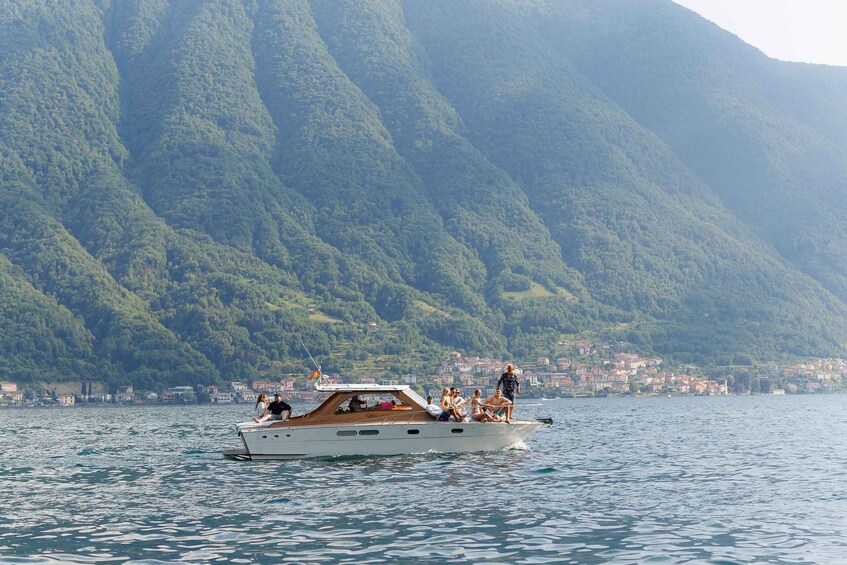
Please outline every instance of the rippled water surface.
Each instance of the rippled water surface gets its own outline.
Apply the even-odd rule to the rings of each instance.
[[[538,415],[551,415],[556,423],[527,440],[528,449],[487,454],[455,455],[433,454],[378,458],[280,462],[240,462],[223,459],[221,449],[239,446],[232,424],[246,418],[249,406],[152,407],[0,410],[0,561],[24,563],[83,562],[276,562],[735,563],[847,563],[847,396],[797,396],[791,397],[671,398],[547,400]]]

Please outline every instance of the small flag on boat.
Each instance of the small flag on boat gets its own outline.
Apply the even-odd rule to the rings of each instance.
[[[316,369],[315,371],[310,374],[309,379],[311,381],[321,377],[321,373],[320,369]]]

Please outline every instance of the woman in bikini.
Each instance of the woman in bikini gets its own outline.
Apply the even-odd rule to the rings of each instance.
[[[476,388],[471,403],[471,416],[474,420],[482,422],[499,422],[501,418],[485,410],[488,406],[482,403],[481,396],[481,390]]]

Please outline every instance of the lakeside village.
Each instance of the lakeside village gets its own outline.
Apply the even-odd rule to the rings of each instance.
[[[512,364],[521,382],[523,397],[581,397],[637,395],[692,395],[832,393],[845,391],[847,361],[840,359],[811,358],[794,364],[779,365],[713,367],[705,370],[689,365],[675,371],[663,368],[661,359],[614,351],[608,344],[579,341],[572,344],[573,356],[556,358],[540,357],[532,363],[522,366],[510,361],[476,357],[466,357],[455,351],[440,368],[437,374],[425,377],[410,375],[400,378],[362,377],[350,380],[334,374],[323,375],[326,384],[353,382],[393,385],[407,383],[423,396],[440,397],[442,387],[458,387],[466,397],[472,396],[475,389],[482,389],[483,398],[492,395],[497,383],[507,364]],[[130,385],[111,392],[100,382],[78,383],[61,383],[61,390],[4,381],[0,382],[0,407],[23,406],[72,406],[84,404],[111,403],[123,404],[254,403],[259,393],[273,394],[278,392],[291,401],[315,402],[321,395],[304,375],[283,377],[279,380],[258,380],[251,382],[232,382],[227,386],[176,386],[160,392],[135,390]]]

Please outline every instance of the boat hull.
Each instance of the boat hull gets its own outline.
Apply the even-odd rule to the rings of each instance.
[[[245,455],[254,460],[346,456],[392,455],[433,452],[444,452],[453,453],[497,451],[524,440],[541,427],[545,422],[516,420],[512,423],[446,422],[379,424],[298,426],[266,428],[241,428],[239,432],[245,447]]]

